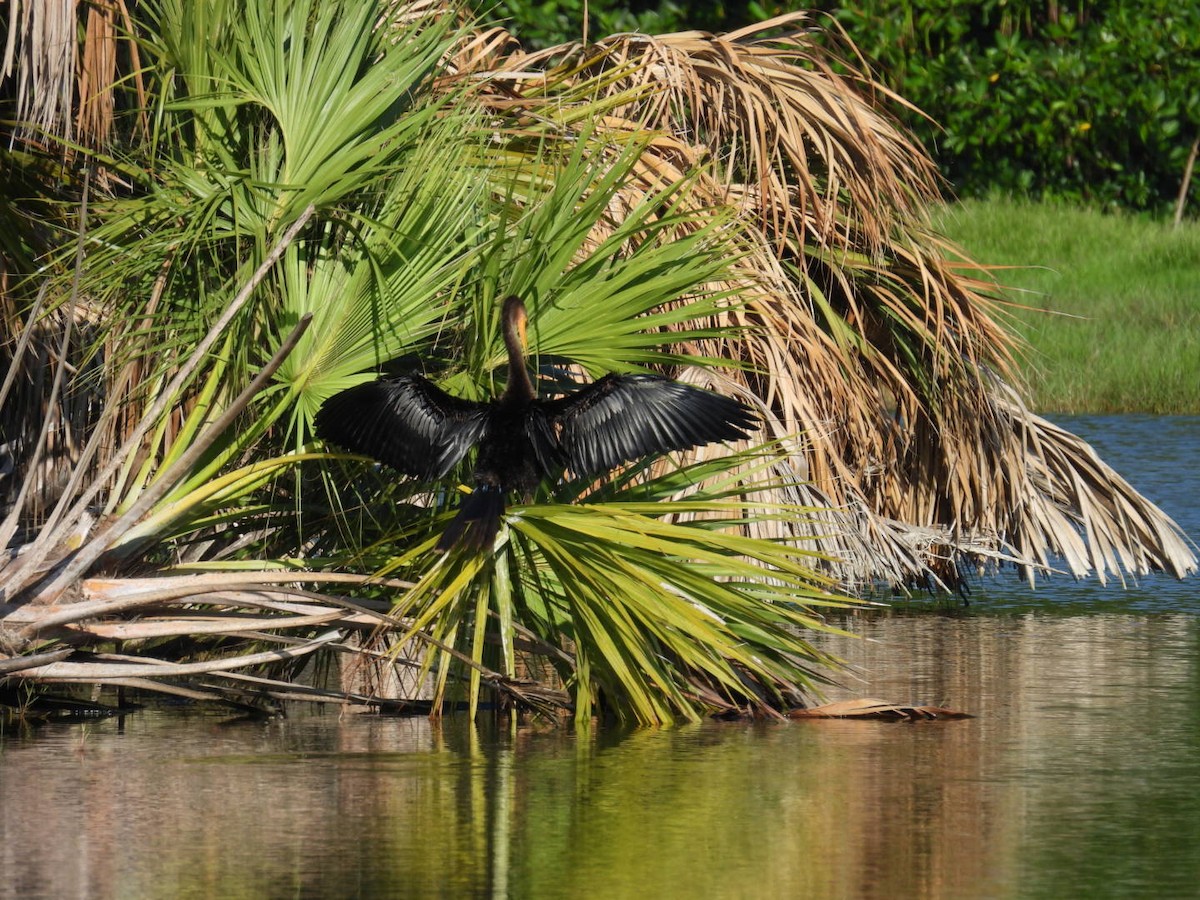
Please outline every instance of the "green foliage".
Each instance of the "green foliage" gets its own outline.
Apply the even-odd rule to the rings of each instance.
[[[87,225],[91,251],[79,280],[90,305],[105,310],[96,347],[115,376],[107,394],[123,415],[148,422],[167,398],[166,417],[151,424],[146,452],[127,460],[108,499],[110,509],[125,510],[168,471],[174,482],[156,513],[135,532],[139,541],[153,538],[152,522],[163,524],[162,536],[177,534],[191,514],[209,510],[210,484],[233,458],[249,455],[280,422],[292,422],[292,454],[301,451],[305,413],[359,367],[373,364],[437,329],[437,312],[427,301],[456,277],[466,235],[476,227],[479,195],[488,185],[468,162],[477,116],[448,94],[434,95],[427,77],[455,38],[447,24],[429,24],[400,36],[375,28],[376,10],[364,3],[189,3],[163,0],[147,5],[143,49],[153,129],[143,132],[139,112],[131,111],[116,150],[98,160],[128,179],[128,188],[94,200]],[[316,313],[318,326],[298,349],[310,359],[313,340],[338,340],[337,315],[372,323],[339,347],[344,365],[326,367],[324,392],[304,406],[295,395],[312,397],[313,372],[283,371],[294,392],[269,391],[257,398],[249,420],[224,432],[184,474],[171,469],[195,439],[220,416],[306,313]],[[291,228],[306,224],[276,271],[226,323],[232,299]],[[288,470],[296,461],[277,443],[257,452],[275,461],[272,476]],[[223,496],[228,503],[251,495],[265,481],[261,467],[256,477],[235,482],[242,490]],[[176,375],[198,345],[209,338],[216,342],[181,381]]]
[[[567,0],[563,2],[539,2],[535,0],[500,0],[495,4],[480,3],[476,6],[488,21],[502,23],[528,47],[541,48],[582,40],[584,33],[586,11],[587,33],[590,40],[626,32],[660,34],[697,29],[716,33],[728,31],[754,19],[761,9],[756,2],[689,3],[678,0],[640,0],[636,2],[618,2],[614,0]]]
[[[1166,414],[1200,414],[1200,301],[1195,290],[1200,281],[1200,229],[1188,223],[1178,229],[1134,215],[1114,215],[1058,204],[990,200],[965,202],[944,208],[937,224],[976,259],[1001,268],[993,273],[1009,290],[1018,327],[1030,346],[1026,366],[1032,404],[1039,410],[1070,412],[1144,412]]]
[[[519,674],[515,647],[521,634],[539,639],[529,670],[552,664],[571,696],[580,725],[601,711],[646,725],[695,718],[700,712],[786,702],[789,691],[817,684],[813,663],[827,661],[798,635],[824,625],[801,607],[838,602],[820,591],[814,556],[792,547],[722,533],[742,525],[746,511],[739,479],[686,502],[670,502],[673,495],[746,462],[738,459],[712,462],[646,482],[631,471],[614,488],[568,483],[547,487],[535,505],[510,510],[507,536],[491,554],[443,556],[431,551],[452,510],[444,491],[429,498],[427,486],[368,471],[331,473],[326,480],[338,516],[308,522],[312,564],[407,578],[416,586],[396,598],[395,615],[405,621],[437,688],[435,700],[465,699],[474,710],[494,673],[511,680]],[[438,355],[448,362],[436,379],[460,395],[486,398],[500,389],[492,380],[506,360],[497,317],[499,295],[510,290],[528,298],[534,358],[571,361],[596,371],[635,370],[649,364],[705,361],[662,351],[663,329],[679,340],[711,336],[693,323],[730,299],[702,287],[721,278],[739,257],[737,240],[721,211],[687,211],[678,205],[680,185],[639,193],[617,222],[609,222],[645,149],[640,141],[612,149],[590,132],[579,140],[542,146],[512,172],[497,206],[472,236],[474,250],[463,259],[453,295],[434,297],[444,316],[442,333],[410,344],[426,362]],[[355,370],[354,379],[374,378],[375,362],[361,353],[338,354],[338,348],[371,346],[372,323],[335,312],[356,306],[355,298],[332,290],[320,301],[326,321],[339,322],[309,341],[309,356],[296,352],[293,381],[324,398],[329,373]],[[699,513],[714,517],[687,526],[661,519]],[[757,511],[762,522],[800,514],[772,509]],[[590,241],[606,225],[606,239]]]
[[[970,3],[959,0],[875,0],[835,9],[834,14],[886,84],[934,119],[932,123],[911,112],[899,112],[936,157],[943,171],[961,195],[985,195],[993,191],[1061,198],[1123,208],[1163,210],[1176,199],[1191,143],[1200,135],[1200,6],[1159,0],[1122,0],[1099,7],[1084,3],[1060,5],[1004,0]]]

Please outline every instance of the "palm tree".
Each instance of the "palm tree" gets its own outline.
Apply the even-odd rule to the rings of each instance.
[[[62,479],[14,500],[2,525],[4,542],[23,545],[6,563],[2,677],[125,684],[235,700],[305,695],[367,701],[363,692],[298,687],[288,676],[318,650],[415,669],[433,711],[454,700],[572,709],[581,725],[600,709],[646,724],[726,710],[774,710],[812,692],[831,664],[802,635],[827,626],[817,611],[846,604],[831,591],[875,582],[953,584],[959,562],[1008,558],[1031,573],[1061,552],[1075,572],[1162,567],[1184,575],[1196,561],[1175,526],[1073,438],[1025,411],[1011,388],[1013,349],[984,286],[966,279],[922,213],[937,188],[929,161],[860,95],[874,86],[818,51],[792,15],[741,35],[624,37],[525,56],[501,30],[476,31],[435,3],[154,1],[137,8],[139,79],[113,95],[119,122],[106,149],[71,150],[68,170],[82,187],[45,264],[57,277],[9,283],[4,298],[14,373],[29,362],[35,325],[57,338],[56,377],[30,402],[53,410],[86,385],[93,396]],[[535,504],[512,508],[493,553],[468,557],[430,552],[452,509],[448,497],[312,444],[312,419],[322,400],[402,360],[462,397],[488,396],[504,361],[496,299],[514,292],[530,304],[538,366],[560,378],[655,369],[754,401],[767,421],[763,447],[635,468],[606,483],[546,486]],[[62,430],[24,405],[10,417],[28,427],[12,458],[23,474],[41,470]],[[78,654],[116,641],[137,647],[137,656]]]

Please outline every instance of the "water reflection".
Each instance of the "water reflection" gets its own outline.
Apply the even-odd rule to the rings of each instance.
[[[971,616],[888,615],[855,623],[867,641],[831,640],[831,646],[870,677],[846,692],[953,704],[978,712],[976,720],[905,725],[856,722],[721,724],[576,739],[570,732],[494,733],[453,720],[438,730],[426,721],[312,714],[268,723],[227,723],[219,716],[174,710],[148,712],[83,728],[61,726],[5,739],[0,757],[0,897],[383,897],[396,896],[627,897],[635,896],[790,897],[1188,896],[1200,879],[1200,685],[1197,622],[1191,615]]]
[[[860,624],[861,634],[880,643],[846,651],[871,672],[871,691],[887,697],[925,697],[940,686],[955,692],[945,699],[979,713],[958,768],[943,750],[928,779],[937,782],[937,772],[960,771],[972,781],[958,836],[949,827],[951,807],[942,821],[941,839],[986,846],[970,849],[971,858],[986,854],[992,859],[987,880],[1004,897],[1194,896],[1200,877],[1200,682],[1200,635],[1194,615],[1133,616],[1129,615],[1055,616],[1028,613],[1009,616],[944,619],[932,629],[929,621],[893,617]],[[923,666],[909,666],[897,646],[908,640],[912,658],[926,660]],[[941,891],[928,896],[976,896],[976,892]]]

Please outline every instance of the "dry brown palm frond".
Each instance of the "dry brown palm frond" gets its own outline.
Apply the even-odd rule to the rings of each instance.
[[[129,56],[128,69],[131,74],[132,87],[136,93],[140,128],[144,132],[149,128],[145,110],[147,98],[137,43],[129,37],[136,32],[125,0],[91,0],[86,7],[86,22],[81,46],[78,78],[76,124],[79,138],[86,146],[100,147],[108,140],[114,122],[115,102],[114,89],[119,80],[118,49],[122,45]]]
[[[76,38],[76,0],[46,0],[42,2],[21,2],[14,0],[9,9],[9,40],[0,77],[16,76],[17,119],[23,124],[21,131],[26,135],[40,131],[71,138],[73,122],[72,94],[78,46]]]
[[[501,60],[519,51],[519,46],[514,36],[500,26],[471,30],[466,27],[474,21],[474,14],[468,5],[450,0],[391,0],[385,7],[378,23],[380,27],[394,29],[397,33],[411,35],[413,26],[432,25],[448,19],[462,32],[440,63],[440,78],[444,81],[453,81],[461,76],[493,71]]]
[[[134,33],[131,17],[125,0],[94,0],[84,5],[75,0],[12,0],[8,14],[8,40],[0,67],[0,81],[15,74],[16,113],[18,137],[40,143],[41,133],[99,148],[108,138],[114,121],[114,87],[118,79],[118,45],[124,46],[139,109],[145,109],[146,94],[136,42],[128,37]]]
[[[990,485],[980,482],[996,475],[993,465],[955,465],[960,459],[982,459],[1002,442],[988,436],[987,393],[971,357],[986,356],[986,349],[960,337],[987,334],[991,321],[975,322],[980,310],[944,279],[926,287],[926,294],[940,294],[941,317],[928,320],[901,278],[862,257],[856,267],[826,268],[814,252],[797,278],[765,253],[750,257],[761,279],[758,287],[747,277],[742,306],[729,311],[739,333],[698,349],[705,353],[742,359],[750,365],[749,385],[771,413],[766,419],[770,436],[804,435],[803,459],[795,474],[811,480],[843,530],[850,522],[877,552],[864,555],[862,544],[849,556],[842,577],[861,584],[865,559],[888,556],[891,564],[877,568],[878,578],[924,581],[938,546],[953,546],[969,554],[996,547],[986,536],[996,532],[987,517],[997,511],[975,498],[989,495]],[[911,360],[891,345],[895,333],[878,320],[908,316]],[[941,562],[937,567],[948,583],[955,579],[954,566]],[[764,272],[774,289],[761,286]]]
[[[916,213],[937,194],[937,172],[926,154],[876,107],[867,102],[854,87],[863,77],[838,73],[852,69],[810,38],[811,15],[793,12],[732,34],[716,36],[697,32],[662,35],[617,35],[587,46],[573,44],[508,59],[505,69],[536,68],[552,61],[585,77],[615,70],[621,74],[604,85],[609,96],[634,89],[637,97],[617,114],[710,151],[717,179],[728,185],[746,185],[755,194],[755,213],[763,218],[766,233],[837,246],[848,245],[845,216],[847,206],[856,212],[854,224],[873,250],[888,245],[898,220]]]
[[[392,604],[383,601],[355,600],[301,586],[326,588],[340,584],[402,590],[412,586],[408,581],[337,573],[274,571],[192,574],[137,578],[99,578],[82,580],[75,600],[60,607],[0,605],[5,627],[0,632],[0,681],[120,685],[225,700],[233,689],[223,681],[253,682],[241,692],[269,697],[363,703],[381,703],[378,695],[316,689],[245,673],[291,663],[321,649],[334,649],[355,657],[370,653],[361,646],[345,643],[354,634],[368,634],[382,625],[404,628],[387,614]],[[179,638],[201,651],[210,637],[238,642],[182,664],[167,638]],[[28,653],[37,642],[56,635],[72,647],[52,653]],[[375,658],[378,667],[412,665],[390,653]],[[101,651],[114,640],[139,652],[134,656]],[[514,684],[497,687],[519,698],[532,692],[529,686]]]
[[[1028,485],[1022,496],[1032,500],[1013,530],[1013,539],[1023,557],[1044,561],[1050,552],[1065,559],[1068,571],[1077,578],[1094,572],[1102,583],[1110,576],[1124,581],[1124,575],[1141,576],[1157,570],[1168,571],[1180,578],[1197,571],[1195,547],[1172,519],[1152,504],[1103,461],[1085,441],[1062,428],[1027,411],[1013,394],[1005,411],[1010,417],[1014,438],[1024,447],[1026,467],[1022,474]],[[1032,582],[1034,571],[1030,566],[1025,573]]]

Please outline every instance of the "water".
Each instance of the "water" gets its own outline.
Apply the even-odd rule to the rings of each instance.
[[[1200,477],[1197,473],[1197,456],[1200,451],[1200,416],[1166,416],[1128,415],[1055,417],[1056,422],[1089,442],[1101,458],[1127,479],[1133,487],[1169,514],[1196,543],[1200,540]],[[1015,587],[1009,580],[983,586],[991,609],[1013,605],[1023,608],[1037,607],[1047,612],[1146,611],[1175,611],[1200,612],[1200,578],[1181,580],[1156,576],[1128,582],[1124,590],[1099,589],[1094,581],[1076,581],[1068,576],[1051,576],[1031,593]]]
[[[514,897],[913,898],[1196,897],[1200,889],[1200,579],[1149,578],[1126,591],[1053,579],[1031,595],[1011,578],[987,583],[967,608],[898,610],[850,622],[866,640],[829,639],[858,672],[839,694],[954,705],[976,713],[977,719],[910,724],[834,721],[776,724],[713,723],[671,730],[600,734],[587,741],[560,731],[503,732],[454,720],[438,729],[425,720],[301,713],[277,722],[242,722],[212,711],[161,709],[85,726],[56,725],[0,739],[0,898]],[[1065,421],[1191,533],[1200,535],[1200,482],[1194,466],[1200,420],[1120,417]]]

